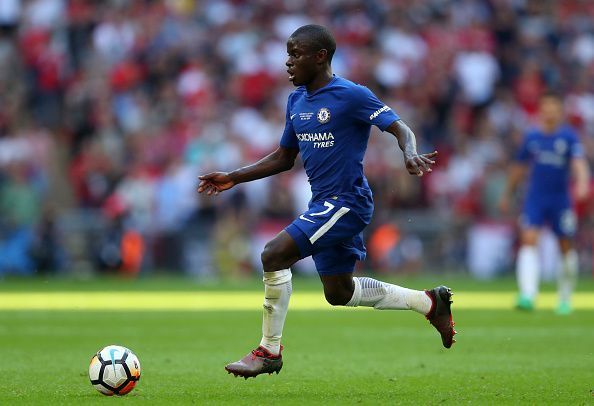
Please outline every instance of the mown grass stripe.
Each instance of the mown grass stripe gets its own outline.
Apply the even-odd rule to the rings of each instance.
[[[199,311],[222,310],[251,310],[261,308],[263,293],[254,291],[244,292],[222,291],[213,292],[209,291],[183,292],[163,291],[159,292],[133,291],[105,292],[65,292],[20,292],[0,293],[0,310],[192,310]],[[455,309],[506,309],[513,308],[516,292],[498,291],[500,292],[456,292],[454,299]],[[321,310],[332,308],[325,301],[323,295],[317,292],[295,292],[291,299],[290,308],[298,310]],[[594,293],[579,292],[574,295],[573,304],[576,310],[594,310]],[[540,294],[536,308],[551,309],[556,305],[557,297],[553,292]]]

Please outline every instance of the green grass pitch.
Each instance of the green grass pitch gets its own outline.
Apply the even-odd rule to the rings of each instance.
[[[285,347],[283,371],[278,375],[264,375],[248,381],[226,374],[224,365],[241,357],[259,342],[261,314],[257,307],[240,310],[169,310],[113,309],[111,305],[90,309],[25,310],[16,308],[0,311],[0,405],[81,404],[215,404],[367,404],[371,405],[460,403],[503,404],[594,404],[594,286],[590,280],[581,286],[581,308],[568,317],[556,316],[548,305],[529,314],[511,310],[510,295],[501,294],[501,305],[476,310],[464,295],[469,294],[480,308],[480,293],[485,292],[496,298],[499,292],[513,293],[513,280],[504,280],[489,284],[454,278],[447,281],[456,292],[453,309],[459,335],[457,343],[449,350],[443,349],[437,332],[418,314],[411,312],[336,309],[314,306],[289,311],[283,341]],[[180,280],[119,281],[115,280],[83,282],[63,281],[16,281],[0,282],[0,310],[16,294],[74,292],[152,292],[156,301],[168,299],[161,292],[201,295],[203,291],[224,292],[230,302],[246,291],[261,294],[259,281],[247,281],[206,287]],[[88,362],[95,351],[108,344],[120,344],[130,347],[138,356],[142,365],[142,377],[135,390],[122,398],[105,397],[94,390],[87,378]],[[319,282],[297,279],[294,283],[296,299],[300,291],[322,295]],[[439,277],[394,281],[415,288],[430,287]],[[462,308],[455,310],[458,297]]]

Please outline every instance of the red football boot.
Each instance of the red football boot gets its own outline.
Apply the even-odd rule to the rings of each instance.
[[[239,361],[228,364],[225,368],[229,374],[234,373],[235,377],[240,376],[244,377],[246,379],[250,377],[255,377],[260,374],[266,373],[271,374],[274,372],[279,373],[283,366],[282,355],[283,346],[281,345],[280,350],[278,355],[271,354],[268,350],[261,346],[252,351]]]
[[[429,321],[437,330],[441,335],[443,346],[446,348],[450,348],[455,341],[454,336],[456,332],[454,328],[455,323],[453,321],[451,311],[451,297],[453,294],[450,288],[444,286],[440,286],[433,289],[424,291],[432,300],[431,310],[430,310],[426,317]]]

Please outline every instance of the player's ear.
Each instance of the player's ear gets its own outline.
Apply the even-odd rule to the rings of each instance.
[[[320,64],[327,63],[328,61],[328,53],[327,49],[321,49],[317,52],[316,57],[317,63]]]

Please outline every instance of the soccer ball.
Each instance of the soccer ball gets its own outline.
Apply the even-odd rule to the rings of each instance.
[[[128,393],[133,389],[140,378],[141,373],[141,369],[139,361],[135,354],[129,349],[125,347],[116,345],[109,345],[99,351],[92,357],[89,368],[89,377],[92,385],[101,393],[108,396],[115,395],[124,395]]]

